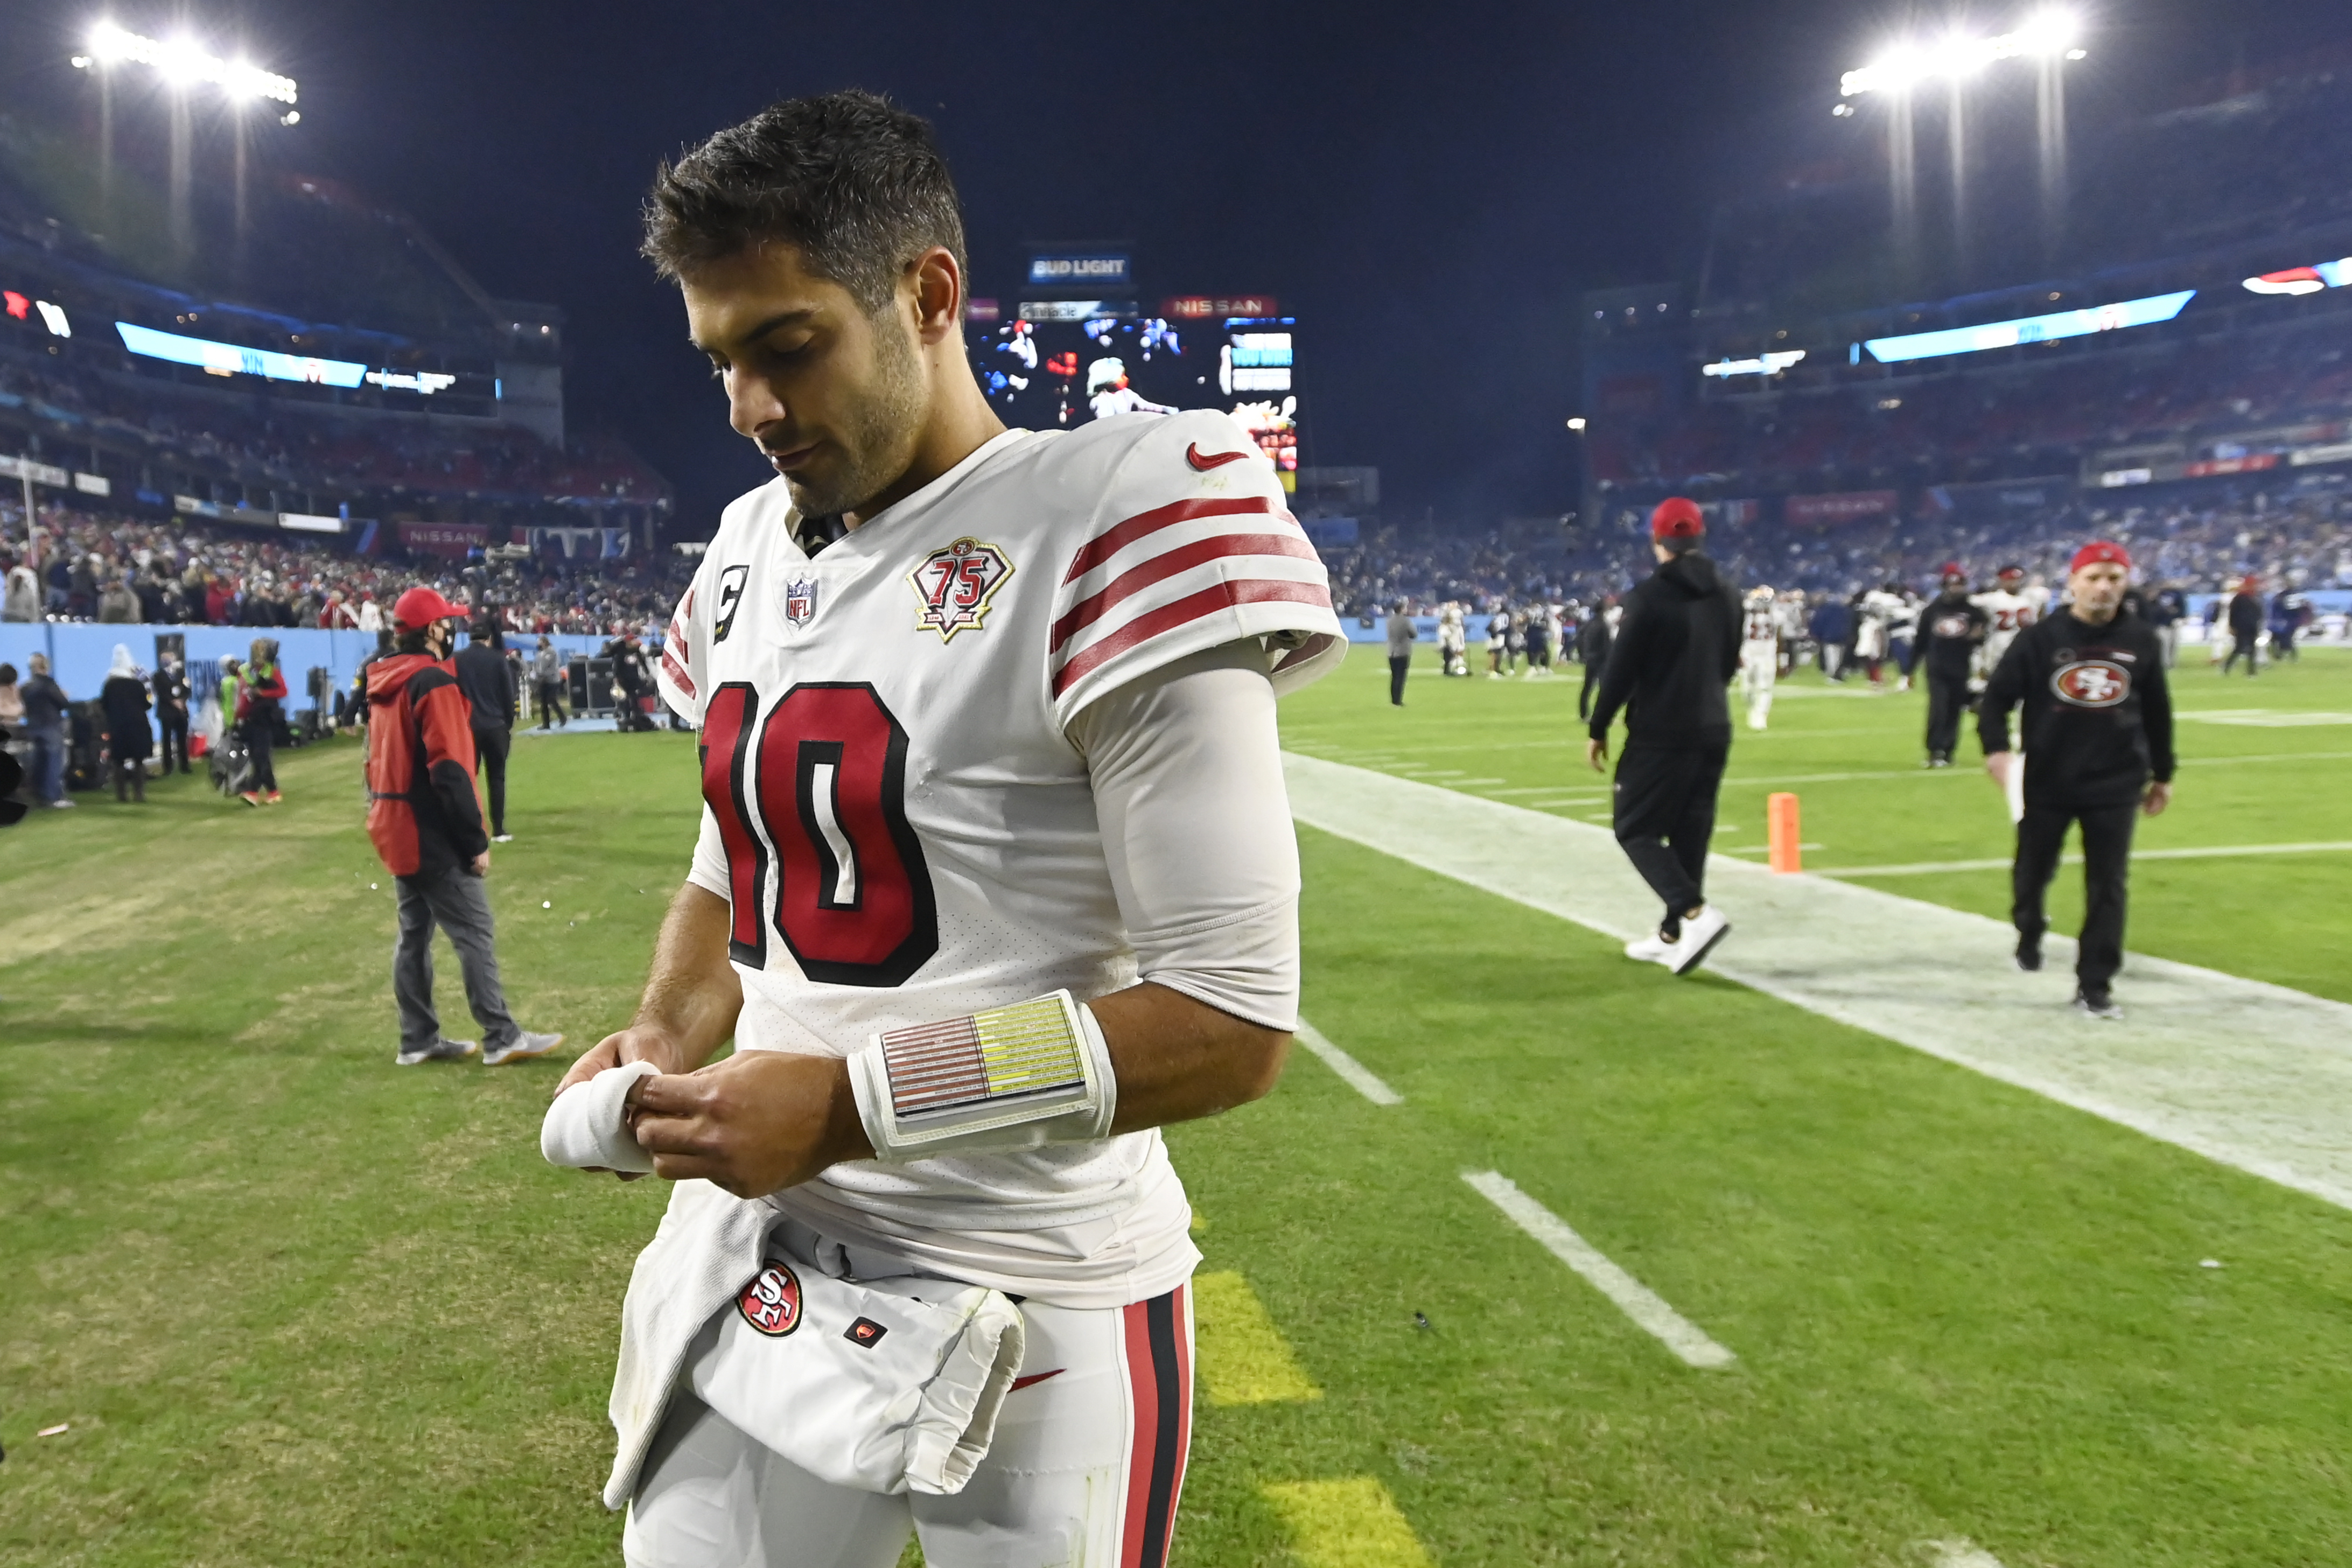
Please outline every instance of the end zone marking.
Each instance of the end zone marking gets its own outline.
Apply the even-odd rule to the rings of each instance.
[[[1376,1478],[1361,1477],[1330,1480],[1267,1484],[1260,1491],[1283,1521],[1292,1553],[1305,1568],[1431,1568],[1431,1560],[1384,1485]]]
[[[1666,1302],[1592,1247],[1566,1224],[1496,1172],[1464,1172],[1462,1179],[1486,1197],[1531,1237],[1617,1305],[1635,1324],[1653,1335],[1686,1363],[1705,1370],[1732,1366],[1738,1357],[1684,1318]]]
[[[1302,1017],[1293,1036],[1340,1078],[1376,1105],[1391,1106],[1402,1103],[1402,1097]]]

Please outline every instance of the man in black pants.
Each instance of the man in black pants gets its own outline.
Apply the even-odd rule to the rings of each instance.
[[[2257,650],[2259,635],[2263,626],[2263,616],[2258,579],[2249,574],[2226,603],[2226,623],[2232,640],[2232,648],[2222,663],[2221,674],[2226,676],[2241,656],[2245,659],[2249,678],[2258,674]]]
[[[1396,706],[1403,706],[1405,686],[1409,675],[1413,644],[1417,637],[1417,631],[1406,602],[1399,600],[1387,616],[1384,628],[1391,672],[1391,702]]]
[[[163,653],[152,678],[155,721],[159,733],[163,773],[190,772],[188,751],[190,687],[183,672],[177,654]]]
[[[517,689],[512,669],[503,651],[502,635],[493,616],[484,615],[474,620],[469,645],[454,657],[456,679],[470,707],[470,723],[478,763],[486,779],[493,843],[511,842],[504,822],[506,801],[506,769],[511,744],[511,728],[516,710]]]
[[[1612,596],[1603,598],[1580,627],[1576,637],[1577,654],[1583,667],[1583,680],[1579,700],[1580,721],[1589,721],[1593,695],[1603,677],[1614,640],[1614,635],[1606,613],[1613,603]]]
[[[2009,711],[2021,703],[2026,768],[2013,874],[2013,921],[2019,932],[2016,963],[2029,972],[2041,969],[2045,896],[2070,823],[2080,822],[2087,906],[2078,948],[2076,1007],[2101,1020],[2122,1017],[2110,988],[2122,962],[2129,849],[2137,815],[2159,815],[2168,804],[2175,766],[2171,712],[2161,644],[2154,627],[2122,607],[2130,561],[2120,544],[2094,541],[2073,558],[2070,605],[2021,633],[1988,683],[1978,717],[1988,772],[2006,789],[2009,769],[2020,763],[2010,752]]]
[[[1943,570],[1940,595],[1923,608],[1919,616],[1923,651],[1921,658],[1928,691],[1927,731],[1927,767],[1949,767],[1963,714],[1969,704],[1968,687],[1973,653],[1984,639],[1990,622],[1986,611],[1970,601],[1967,574],[1956,563],[1948,563]]]
[[[1662,963],[1679,975],[1696,965],[1730,929],[1727,917],[1704,900],[1704,870],[1731,731],[1726,689],[1739,666],[1740,613],[1737,594],[1703,552],[1704,520],[1696,502],[1674,496],[1654,510],[1651,531],[1658,570],[1629,595],[1589,725],[1588,759],[1596,773],[1604,769],[1610,724],[1621,708],[1626,710],[1628,739],[1614,783],[1614,832],[1626,855],[1666,906],[1657,935],[1627,945],[1628,957]]]

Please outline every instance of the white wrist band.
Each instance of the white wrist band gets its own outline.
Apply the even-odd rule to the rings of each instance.
[[[864,1127],[879,1160],[897,1161],[969,1152],[1007,1151],[1107,1138],[1116,1110],[1116,1085],[1107,1045],[1090,1011],[1066,992],[941,1022],[882,1032],[848,1059],[852,1086]]]

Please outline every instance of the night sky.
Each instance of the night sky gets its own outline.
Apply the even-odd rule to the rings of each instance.
[[[1386,514],[1486,522],[1502,515],[1556,515],[1575,506],[1576,305],[1582,289],[1693,275],[1711,204],[1824,144],[1840,70],[1866,62],[1904,16],[1952,13],[1836,1],[1577,5],[1060,6],[618,5],[286,0],[186,9],[217,47],[244,36],[257,61],[300,79],[303,124],[271,135],[270,162],[346,178],[415,215],[496,295],[557,301],[568,313],[572,421],[624,434],[679,488],[679,535],[706,534],[725,500],[767,478],[688,347],[675,297],[635,256],[636,205],[657,159],[779,97],[856,85],[886,92],[937,124],[964,197],[977,294],[1013,301],[1032,241],[1130,241],[1145,301],[1179,292],[1274,292],[1299,320],[1305,461],[1381,467]],[[2083,6],[2091,57],[2069,76],[2077,117],[2165,106],[2237,60],[2257,65],[2352,33],[2342,6],[2305,0],[2167,0]],[[54,16],[61,58],[99,7],[38,0]],[[133,3],[110,13],[127,26],[161,32],[170,13]],[[1976,10],[1987,31],[2013,25],[2023,6]]]

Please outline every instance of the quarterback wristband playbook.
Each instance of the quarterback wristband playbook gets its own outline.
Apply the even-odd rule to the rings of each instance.
[[[880,1032],[848,1059],[852,1085],[863,1124],[878,1159],[890,1163],[971,1152],[1013,1151],[1108,1137],[1116,1110],[1116,1086],[1107,1046],[1092,1013],[1064,989],[1042,997],[953,1019]]]

